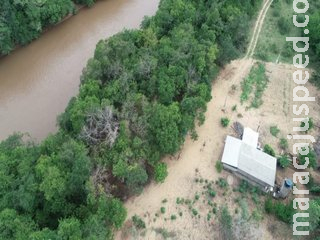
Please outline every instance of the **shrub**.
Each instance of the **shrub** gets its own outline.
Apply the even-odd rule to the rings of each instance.
[[[215,165],[215,167],[218,173],[221,173],[223,169],[223,165],[221,161],[217,161]]]
[[[219,221],[220,227],[220,231],[222,238],[228,240],[235,239],[233,235],[233,222],[232,217],[229,212],[228,208],[225,206],[221,208],[220,212]]]
[[[265,207],[265,211],[269,214],[273,212],[273,203],[271,198],[267,198],[269,199],[266,199],[264,207]]]
[[[279,163],[282,168],[287,168],[291,163],[291,161],[289,159],[287,155],[281,155],[279,159],[278,158]]]
[[[176,220],[177,216],[176,218],[176,215],[171,215],[171,220]]]
[[[235,106],[232,106],[232,110],[233,112],[237,110],[237,105],[233,105]]]
[[[248,191],[249,187],[249,183],[245,180],[241,180],[241,183],[240,183],[238,191],[242,193],[246,193]]]
[[[278,26],[281,34],[283,35],[287,34],[290,30],[290,23],[286,18],[282,16],[278,21]]]
[[[179,196],[176,200],[176,204],[183,204],[184,203],[184,199],[183,198],[179,198]]]
[[[192,211],[192,212],[194,216],[198,215],[198,211],[197,210],[193,208]]]
[[[283,138],[281,138],[279,144],[280,148],[284,150],[286,150],[288,147],[288,143],[287,139]]]
[[[228,127],[229,123],[230,123],[230,119],[226,118],[221,118],[221,125],[224,127]]]
[[[314,123],[312,118],[308,118],[308,124],[309,126],[308,129],[304,132],[308,133],[308,131],[312,130],[314,127]],[[301,128],[304,128],[306,124],[303,120],[300,125]]]
[[[208,192],[209,196],[214,197],[216,196],[216,192],[212,189],[209,189]]]
[[[168,174],[167,167],[168,166],[164,163],[159,163],[157,164],[156,165],[154,170],[155,172],[155,178],[156,182],[160,183],[164,182],[164,181]]]
[[[161,207],[160,210],[160,211],[163,215],[166,211],[165,207]]]
[[[135,227],[139,229],[143,229],[146,228],[146,224],[145,223],[139,216],[135,215],[132,217],[132,221]]]
[[[292,217],[294,213],[294,210],[292,206],[292,202],[287,205],[284,204],[280,202],[276,202],[274,206],[274,212],[278,219],[286,223],[290,223],[292,221]]]
[[[304,165],[306,162],[306,158],[310,159],[309,160],[309,163],[307,167],[312,168],[316,168],[317,164],[317,159],[316,154],[313,149],[310,148],[310,147],[305,148],[304,146],[302,149],[302,151],[306,151],[307,148],[309,148],[308,153],[309,154],[304,155],[303,156],[300,152],[298,157],[300,165]]]
[[[263,151],[268,154],[274,157],[275,157],[275,151],[274,150],[270,145],[266,144],[264,147]]]
[[[270,132],[274,137],[278,137],[276,136],[278,135],[280,131],[277,126],[271,126],[270,128]]]
[[[263,215],[262,214],[259,210],[255,209],[252,213],[252,217],[255,222],[259,222],[263,219]]]
[[[228,183],[225,179],[221,178],[219,178],[219,180],[215,183],[217,183],[219,187],[224,189],[228,187]]]

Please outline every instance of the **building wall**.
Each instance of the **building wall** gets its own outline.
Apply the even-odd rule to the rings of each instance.
[[[227,164],[223,164],[224,168],[225,169],[230,172],[237,176],[238,177],[247,181],[252,185],[259,187],[263,190],[265,190],[265,187],[269,185],[256,178],[244,172],[239,169],[233,167]]]

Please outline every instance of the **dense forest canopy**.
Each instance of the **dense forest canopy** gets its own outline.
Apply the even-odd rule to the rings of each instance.
[[[18,45],[24,45],[39,37],[42,31],[47,27],[55,24],[62,20],[66,15],[76,12],[75,3],[82,4],[90,6],[94,4],[95,0],[1,0],[0,9],[0,54],[8,54]]]
[[[190,133],[196,138],[195,125],[203,122],[207,103],[211,98],[211,83],[221,66],[244,53],[247,45],[247,36],[251,21],[261,5],[261,1],[251,0],[218,0],[214,1],[200,0],[161,0],[156,16],[145,18],[140,30],[126,30],[98,43],[93,58],[89,60],[82,74],[79,94],[71,100],[64,113],[58,119],[60,128],[57,133],[49,136],[40,144],[35,144],[22,135],[15,134],[0,144],[0,239],[111,239],[113,230],[121,226],[126,217],[126,211],[121,201],[131,195],[141,192],[144,185],[153,179],[161,183],[167,174],[167,167],[160,159],[165,155],[175,153],[184,141],[186,134]],[[69,12],[73,5],[68,0],[50,1],[43,1],[44,6],[33,5],[28,1],[6,1],[1,6],[1,49],[11,50],[14,44],[24,44],[39,34],[43,26],[57,22],[61,17]],[[51,14],[58,5],[61,12],[55,17]],[[26,26],[18,23],[23,18]]]

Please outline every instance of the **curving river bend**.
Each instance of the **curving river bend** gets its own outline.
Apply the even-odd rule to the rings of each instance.
[[[91,9],[83,9],[79,13],[43,34],[40,38],[27,46],[16,50],[8,56],[0,59],[0,141],[14,132],[29,132],[33,138],[40,140],[45,138],[47,134],[56,130],[56,118],[66,107],[71,97],[77,94],[82,70],[89,58],[93,55],[96,44],[100,39],[106,38],[124,29],[137,28],[145,15],[153,15],[157,9],[159,0],[105,0],[97,2]]]

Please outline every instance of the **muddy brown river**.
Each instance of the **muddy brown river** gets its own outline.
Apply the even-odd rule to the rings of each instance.
[[[153,15],[157,9],[159,0],[103,0],[98,2],[91,8],[82,10],[74,16],[46,32],[37,40],[27,46],[13,51],[10,55],[0,59],[0,141],[14,132],[28,132],[34,138],[38,140],[45,138],[47,134],[56,130],[56,118],[66,107],[70,98],[77,94],[82,70],[88,60],[93,54],[97,42],[101,39],[106,38],[124,29],[138,28],[145,15]]]

